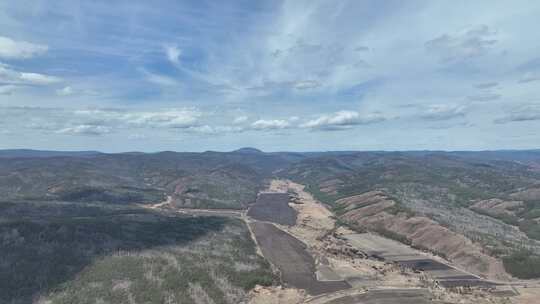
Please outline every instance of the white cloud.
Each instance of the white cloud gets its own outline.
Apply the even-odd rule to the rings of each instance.
[[[150,72],[144,69],[139,69],[145,76],[146,80],[149,82],[156,84],[160,86],[177,86],[179,85],[178,81],[171,77]]]
[[[489,27],[485,25],[479,25],[477,26],[465,29],[453,34],[444,34],[431,40],[427,41],[425,45],[428,51],[435,53],[444,61],[459,61],[483,55],[487,53],[497,42],[495,38],[496,32],[489,29]]]
[[[490,101],[499,99],[501,96],[500,94],[490,93],[487,93],[483,94],[468,96],[467,99],[473,101]]]
[[[55,132],[60,134],[81,135],[88,135],[97,136],[106,134],[111,133],[111,129],[109,127],[96,125],[76,125],[78,126],[68,127],[57,131]]]
[[[69,96],[74,94],[74,90],[69,86],[67,86],[61,89],[56,90],[56,94],[60,96]]]
[[[307,81],[299,81],[294,83],[293,86],[295,89],[300,90],[304,90],[313,89],[321,86],[321,83],[317,81],[309,80],[305,80]]]
[[[252,129],[259,130],[268,130],[285,129],[290,127],[290,123],[288,121],[275,119],[276,120],[261,120],[263,119],[255,121],[251,125]]]
[[[217,134],[218,132],[219,131],[215,128],[211,126],[207,125],[203,125],[201,126],[192,126],[187,129],[187,131],[204,134]]]
[[[381,122],[387,120],[383,115],[376,113],[369,114],[365,115],[361,115],[355,111],[340,111],[335,113],[322,115],[315,119],[309,121],[301,125],[301,127],[306,128],[325,130],[338,130],[350,128],[357,125],[364,125],[376,123]]]
[[[29,73],[21,72],[20,75],[20,79],[26,82],[28,82],[34,84],[42,85],[53,84],[61,81],[61,79],[57,77],[36,73]]]
[[[495,119],[494,122],[498,124],[505,124],[503,123],[517,122],[536,121],[540,120],[540,105],[526,105],[522,106],[519,106],[510,111],[509,113],[502,117]]]
[[[21,72],[15,70],[8,66],[4,64],[0,64],[0,82],[11,84],[36,85],[47,85],[57,83],[63,80],[59,78],[54,76],[52,76],[37,73]]]
[[[10,124],[17,124],[24,121],[22,128],[28,128],[42,131],[48,133],[53,133],[79,135],[98,135],[110,133],[120,130],[166,130],[181,129],[185,131],[199,126],[199,118],[202,114],[197,110],[189,108],[181,109],[167,109],[152,111],[121,109],[84,109],[76,110],[57,108],[19,107],[4,107],[0,109],[0,120],[12,120]]]
[[[175,128],[180,129],[192,127],[196,125],[201,114],[199,111],[188,109],[179,109],[177,110],[171,110],[152,112],[137,112],[126,114],[121,116],[121,119],[130,124],[146,127],[155,127]]]
[[[520,78],[518,82],[521,83],[527,83],[535,81],[540,80],[540,75],[537,74],[532,72],[527,72]]]
[[[115,125],[120,127],[161,128],[183,129],[198,125],[199,117],[203,114],[196,109],[186,108],[184,109],[167,109],[156,111],[143,111],[119,109],[103,109],[81,110],[77,110],[73,112],[77,117],[77,119],[94,124],[100,124]]]
[[[190,132],[198,134],[211,135],[221,135],[229,133],[239,133],[245,131],[246,131],[246,129],[242,127],[238,126],[216,126],[206,125],[202,125],[200,126],[193,126],[186,129],[187,132]]]
[[[48,48],[47,46],[35,44],[23,41],[16,41],[4,36],[0,36],[0,58],[9,59],[25,59],[33,57],[42,54],[46,52]]]
[[[145,139],[148,137],[144,134],[134,133],[136,134],[132,134],[128,135],[128,139],[135,140],[140,140]]]
[[[2,85],[4,86],[0,86],[0,95],[10,95],[14,92],[19,89],[19,87],[14,85]]]
[[[366,46],[358,46],[354,48],[354,51],[357,52],[365,52],[370,50],[370,48]]]
[[[180,49],[176,46],[165,46],[165,51],[167,58],[171,63],[175,64],[179,64],[180,62],[180,57],[182,53],[181,49]]]
[[[125,108],[121,111],[103,111],[89,115],[73,115],[72,110],[24,117],[42,121],[60,121],[52,132],[77,125],[101,124],[123,134],[141,133],[149,135],[148,150],[171,149],[158,136],[154,142],[151,136],[202,132],[211,133],[226,132],[228,127],[244,127],[246,132],[222,141],[195,141],[183,143],[182,149],[199,149],[212,145],[217,149],[246,141],[263,145],[280,144],[291,149],[344,148],[409,148],[425,140],[427,148],[440,148],[448,143],[466,146],[469,141],[475,145],[512,146],[505,135],[519,133],[528,127],[529,123],[515,123],[501,135],[493,122],[503,105],[535,99],[538,72],[540,43],[524,30],[536,26],[539,4],[512,5],[498,2],[488,6],[473,0],[457,7],[454,3],[401,1],[389,5],[382,2],[344,1],[337,4],[326,1],[300,1],[283,1],[256,11],[244,6],[169,3],[167,9],[155,11],[150,3],[138,4],[137,11],[145,11],[145,18],[132,18],[137,12],[124,5],[88,3],[83,15],[62,4],[39,6],[35,14],[20,14],[28,11],[28,5],[14,3],[0,10],[0,29],[14,39],[50,45],[51,54],[42,60],[21,61],[0,57],[15,72],[32,72],[66,77],[66,81],[48,89],[28,88],[29,82],[17,74],[2,84],[28,89],[24,94],[0,95],[2,104],[84,107],[91,105]],[[298,127],[311,122],[313,129],[345,129],[358,124],[355,115],[338,115],[333,113],[344,109],[358,110],[359,117],[378,109],[386,116],[392,114],[411,118],[365,127],[378,133],[372,140],[353,143],[330,133],[321,133],[318,142],[304,138],[307,130]],[[425,126],[456,125],[465,121],[475,121],[475,130],[448,130],[461,141],[434,142]],[[199,106],[212,111],[193,120],[187,119],[158,118],[174,104]],[[273,138],[271,133],[255,130],[250,124],[260,118],[266,120],[284,120],[290,125],[282,139]],[[86,88],[100,89],[100,96],[82,96],[75,105],[70,98],[55,98],[49,94],[70,85],[78,98]],[[109,15],[122,16],[131,21],[118,26],[104,38],[102,21]],[[449,102],[470,104],[470,111],[431,109],[422,105]],[[485,99],[484,92],[504,95],[496,102],[470,102],[467,97]],[[63,20],[60,30],[54,16],[59,13],[78,17]],[[21,145],[34,141],[21,139],[4,145]],[[487,25],[456,31],[469,23]],[[235,117],[246,115],[248,120],[234,124]],[[195,12],[202,18],[181,15],[185,11]],[[50,146],[65,147],[65,142],[51,142]],[[373,114],[372,120],[385,119],[382,115]],[[104,141],[102,147],[120,148]],[[32,139],[35,130],[24,129]],[[236,18],[239,11],[250,18]],[[521,143],[531,146],[535,140],[528,140]],[[490,82],[499,82],[499,86],[483,85]],[[142,67],[151,73],[142,73],[136,67]],[[294,114],[301,117],[296,122],[291,118]],[[170,130],[175,127],[183,127],[175,133]],[[442,121],[425,123],[429,120],[446,119]],[[534,130],[535,122],[530,122],[530,130]],[[25,127],[23,118],[17,126]],[[40,24],[39,32],[31,27]],[[517,86],[518,81],[530,83]],[[412,101],[414,108],[405,106]]]
[[[241,124],[247,121],[248,120],[248,116],[240,116],[236,117],[233,121],[234,124]]]
[[[489,89],[498,86],[498,82],[486,82],[484,83],[479,83],[473,86],[476,88],[481,89]]]
[[[419,116],[422,118],[428,120],[432,120],[436,121],[441,120],[447,120],[459,117],[465,116],[465,106],[454,105],[442,104],[437,105],[432,105]]]

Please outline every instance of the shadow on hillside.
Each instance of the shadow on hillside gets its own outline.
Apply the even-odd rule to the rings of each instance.
[[[68,216],[43,217],[23,220],[23,214],[19,217],[10,216],[11,220],[0,217],[0,303],[31,303],[36,294],[43,294],[60,287],[61,284],[72,279],[87,266],[100,257],[120,252],[133,252],[158,246],[187,244],[209,233],[221,231],[228,219],[217,217],[172,217],[140,210],[132,213],[114,214],[84,215],[76,216],[70,211]]]

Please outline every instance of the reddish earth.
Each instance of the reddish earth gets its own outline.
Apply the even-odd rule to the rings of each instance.
[[[495,258],[483,253],[483,249],[464,236],[452,231],[429,218],[422,216],[415,216],[411,217],[404,213],[391,214],[388,208],[397,205],[381,191],[373,191],[343,199],[337,202],[344,212],[340,215],[341,219],[352,225],[377,231],[385,231],[395,236],[406,238],[413,246],[427,249],[438,254],[443,254],[448,259],[464,269],[489,279],[505,280],[509,279],[509,275],[505,272],[502,262]]]
[[[488,214],[493,216],[510,215],[515,215],[518,210],[523,206],[523,202],[519,201],[504,201],[500,199],[489,199],[487,200],[483,200],[476,203],[471,206],[471,210],[472,209],[476,211],[484,212]]]

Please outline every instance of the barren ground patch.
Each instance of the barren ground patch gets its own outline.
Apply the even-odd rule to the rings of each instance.
[[[296,222],[296,218],[297,214],[295,210],[289,206],[289,195],[286,193],[260,193],[255,203],[248,211],[247,215],[257,220],[263,221],[267,221],[283,225],[294,225]]]
[[[283,231],[268,223],[258,222],[254,222],[250,224],[265,257],[280,270],[282,279],[284,283],[300,289],[305,289],[309,294],[316,295],[346,289],[352,287],[344,281],[317,281],[315,274],[315,263],[313,259],[302,242]]]

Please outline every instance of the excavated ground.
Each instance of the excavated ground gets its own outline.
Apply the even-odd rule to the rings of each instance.
[[[260,193],[254,205],[249,208],[247,215],[255,220],[272,222],[278,224],[291,226],[295,224],[297,215],[296,211],[289,206],[289,197],[288,193]]]
[[[452,269],[432,255],[425,254],[408,246],[396,242],[399,246],[383,248],[376,242],[370,245],[380,252],[387,250],[403,261],[415,261],[425,267],[429,267],[431,274],[423,271],[414,271],[408,267],[402,267],[392,262],[370,258],[370,250],[354,244],[352,240],[357,233],[345,227],[337,227],[333,213],[306,192],[303,185],[283,180],[274,180],[266,191],[270,192],[289,193],[290,197],[289,206],[296,211],[296,223],[292,225],[288,222],[284,224],[274,222],[254,223],[249,219],[253,232],[262,227],[268,231],[255,233],[263,254],[279,269],[290,268],[288,272],[295,271],[302,275],[300,280],[295,276],[291,277],[297,281],[296,286],[286,283],[286,288],[281,287],[259,288],[252,293],[249,303],[254,304],[287,303],[337,304],[370,303],[473,303],[477,304],[490,303],[508,303],[507,298],[502,297],[494,297],[485,291],[476,289],[450,291],[440,287],[432,276],[452,276],[456,279],[471,279],[468,274]],[[334,286],[319,283],[337,283],[342,284],[346,282],[353,287],[334,291],[330,288],[325,290],[319,286]],[[319,292],[313,293],[308,284],[314,284]],[[281,276],[291,281],[286,270]],[[431,263],[423,264],[417,260],[427,260]],[[281,235],[278,241],[272,238],[276,235]],[[298,288],[299,284],[304,284],[303,290]],[[504,296],[508,296],[514,292],[510,290]],[[312,276],[314,268],[316,276]]]
[[[282,280],[286,285],[305,290],[311,295],[318,295],[345,289],[352,287],[343,280],[335,281],[318,281],[315,275],[315,262],[312,256],[308,252],[305,245],[297,239],[273,225],[269,223],[261,222],[254,222],[250,224],[253,231],[264,256],[274,265],[280,270]]]

